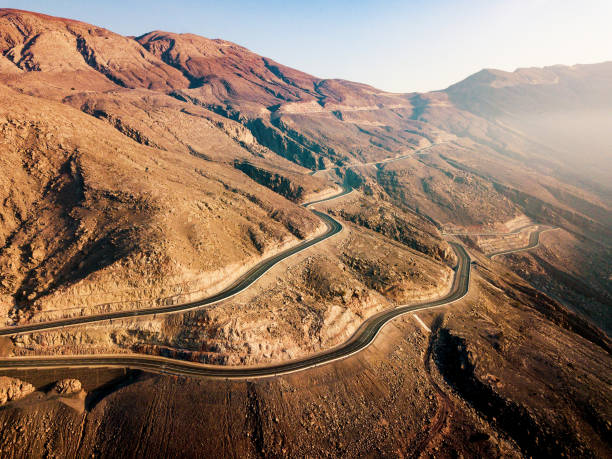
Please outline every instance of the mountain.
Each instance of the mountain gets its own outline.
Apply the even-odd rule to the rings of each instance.
[[[104,29],[80,22],[37,14],[5,9],[0,14],[0,23],[3,33],[1,43],[3,68],[11,68],[10,75],[5,81],[12,86],[20,88],[26,87],[28,92],[42,91],[45,97],[61,97],[62,91],[73,91],[78,89],[104,91],[119,87],[131,88],[142,87],[162,90],[189,86],[188,80],[179,72],[148,53],[144,53],[139,45],[132,40]],[[36,72],[36,78],[31,77],[32,72]]]
[[[445,91],[456,105],[461,108],[489,119],[506,115],[528,114],[536,112],[587,109],[609,109],[612,104],[612,96],[609,89],[612,84],[612,61],[599,64],[566,66],[559,65],[542,68],[524,68],[509,72],[492,69],[483,70],[451,86]]]
[[[401,305],[435,300],[449,293],[458,256],[450,242],[466,246],[472,261],[468,295],[451,304],[392,321],[366,350],[348,358],[291,375],[260,380],[214,381],[108,368],[11,370],[0,383],[0,450],[69,456],[112,455],[119,444],[125,455],[348,456],[607,456],[610,452],[610,372],[612,213],[609,121],[612,115],[612,63],[480,72],[442,91],[398,94],[350,81],[314,77],[223,40],[159,31],[128,38],[94,25],[20,10],[0,9],[0,315],[3,327],[191,302],[231,287],[257,264],[326,232],[324,221],[301,204],[335,195],[348,186],[356,191],[316,206],[343,224],[342,232],[278,263],[240,294],[190,312],[133,317],[0,338],[0,357],[138,353],[218,365],[264,365],[302,358],[344,344],[368,318]],[[539,233],[537,247],[490,259],[491,252],[521,248]],[[82,387],[90,393],[66,394],[55,388]]]
[[[544,153],[556,155],[561,167],[565,166],[596,182],[604,189],[609,199],[611,178],[609,172],[612,168],[610,150],[612,146],[612,61],[600,64],[565,66],[560,65],[543,68],[518,69],[514,72],[505,72],[494,70],[484,70],[448,88],[446,92],[456,106],[497,124],[503,125],[534,141],[533,153],[542,155],[543,146],[555,151]]]

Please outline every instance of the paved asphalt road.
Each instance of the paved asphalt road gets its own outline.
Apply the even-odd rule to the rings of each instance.
[[[539,228],[531,233],[529,238],[529,242],[526,246],[514,249],[498,251],[487,255],[487,257],[491,259],[494,257],[506,254],[514,253],[522,251],[531,249],[537,247],[539,244],[539,238],[540,234],[546,231],[551,231],[557,228],[553,228],[548,227],[546,228]]]
[[[207,365],[154,356],[140,355],[107,355],[56,357],[25,357],[0,359],[0,370],[58,368],[71,368],[116,367],[138,369],[158,373],[186,376],[195,376],[225,379],[243,379],[267,377],[290,373],[322,365],[345,358],[362,350],[372,343],[383,326],[393,319],[404,314],[445,305],[460,299],[468,292],[470,276],[470,258],[463,246],[455,243],[450,243],[458,256],[458,262],[452,288],[448,294],[440,299],[419,304],[399,307],[384,311],[367,319],[348,341],[341,345],[326,351],[304,358],[274,365],[250,367],[231,367]]]
[[[304,241],[261,262],[255,266],[222,291],[210,297],[192,302],[166,306],[148,308],[136,310],[119,311],[96,315],[77,317],[52,321],[0,328],[0,336],[10,336],[44,330],[60,328],[116,319],[170,313],[183,312],[208,306],[229,298],[241,292],[250,286],[265,273],[275,265],[293,255],[317,244],[340,232],[343,228],[341,223],[324,213],[311,209],[316,215],[324,221],[328,228],[326,232],[312,239]],[[305,207],[338,198],[348,194],[353,190],[345,186],[343,191],[327,198],[303,204]]]
[[[0,359],[0,371],[20,369],[115,367],[138,369],[157,373],[227,379],[244,379],[276,376],[315,367],[348,357],[364,349],[372,343],[384,325],[400,315],[449,304],[460,299],[467,294],[469,287],[471,260],[464,247],[458,243],[450,242],[458,258],[452,289],[448,294],[436,300],[384,311],[367,319],[348,341],[334,348],[305,358],[267,366],[239,367],[213,366],[155,356],[143,355],[46,356]],[[189,303],[130,311],[119,311],[101,315],[80,317],[0,329],[0,337],[108,320],[147,315],[181,312],[204,307],[234,296],[248,287],[277,263],[342,231],[342,224],[325,213],[311,210],[325,222],[328,228],[324,234],[286,250],[258,264],[221,292],[208,298]],[[546,228],[531,232],[528,247],[498,252],[488,255],[489,258],[536,247],[539,243],[539,234],[552,228]],[[304,204],[305,207],[338,198],[352,192],[346,186],[340,194]],[[402,159],[404,156],[382,162]]]
[[[397,161],[408,158],[412,157],[416,154],[423,154],[423,152],[432,148],[436,146],[448,143],[449,142],[439,142],[410,152],[404,155],[399,156],[385,159],[384,160],[364,163],[357,163],[347,164],[344,166],[348,168],[355,167],[364,167],[369,165],[373,165],[377,167],[384,164]],[[336,169],[340,166],[333,166],[325,169],[319,169],[309,172],[308,176],[309,175],[313,176],[318,173],[328,171],[334,169]]]
[[[102,314],[86,316],[81,316],[65,319],[0,328],[0,336],[11,336],[45,330],[54,329],[124,318],[183,312],[208,306],[229,298],[241,292],[250,286],[266,272],[279,262],[295,254],[315,245],[336,234],[342,230],[342,224],[325,213],[310,209],[311,211],[324,221],[328,228],[326,232],[319,236],[301,243],[261,262],[244,274],[228,287],[220,292],[210,297],[192,302],[158,307],[146,308],[136,310],[118,311]],[[352,192],[351,187],[345,186],[341,192],[332,196],[303,204],[304,207],[336,199]],[[403,156],[384,160],[375,164],[380,164],[400,160],[410,155]],[[435,144],[415,151],[420,151],[432,148]]]
[[[520,227],[510,232],[499,232],[477,233],[466,232],[454,233],[442,232],[443,235],[454,236],[502,236],[514,234],[517,234],[526,229],[533,226],[539,226],[533,223],[528,224]]]
[[[235,367],[213,366],[154,356],[140,355],[107,355],[85,356],[50,356],[0,359],[0,370],[23,369],[94,367],[117,367],[138,369],[160,373],[189,376],[199,376],[213,378],[247,378],[268,377],[303,370],[344,358],[362,350],[371,344],[383,326],[395,317],[408,313],[440,306],[459,300],[468,292],[470,273],[470,258],[463,246],[455,243],[450,243],[458,256],[458,262],[452,288],[449,294],[436,300],[409,306],[401,306],[391,310],[386,310],[366,320],[348,341],[341,345],[326,351],[304,358],[274,365],[251,367]],[[130,311],[120,311],[92,316],[78,317],[49,322],[11,327],[0,329],[0,336],[6,336],[122,318],[180,312],[204,307],[232,297],[251,285],[274,265],[283,260],[336,234],[342,230],[342,224],[328,215],[318,211],[311,210],[325,222],[329,229],[323,234],[282,252],[258,264],[221,292],[208,298],[189,303]],[[304,204],[305,207],[338,198],[351,192],[351,188],[345,187],[342,192],[333,196]],[[399,157],[384,162],[403,159]]]

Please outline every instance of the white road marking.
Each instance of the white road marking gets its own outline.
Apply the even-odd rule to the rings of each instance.
[[[415,314],[413,314],[413,316],[420,325],[429,333],[431,333],[431,331],[429,327]]]

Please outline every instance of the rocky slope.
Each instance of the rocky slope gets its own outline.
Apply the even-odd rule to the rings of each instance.
[[[298,204],[350,185],[358,191],[322,207],[346,223],[345,232],[277,266],[245,293],[203,311],[37,333],[0,341],[2,355],[142,352],[217,364],[255,364],[291,359],[334,346],[347,338],[365,318],[382,309],[442,295],[448,288],[455,259],[442,232],[508,231],[530,222],[559,226],[535,252],[488,260],[483,252],[524,238],[471,240],[474,274],[470,295],[438,313],[418,312],[428,328],[408,316],[390,325],[365,353],[329,366],[270,381],[227,383],[143,375],[126,378],[108,370],[25,372],[13,375],[42,389],[0,409],[0,452],[18,454],[79,456],[110,455],[118,443],[126,456],[193,454],[252,456],[567,456],[602,457],[610,455],[610,353],[609,324],[612,205],[608,162],[596,163],[607,151],[610,84],[610,64],[500,72],[487,70],[441,92],[393,94],[354,82],[321,79],[289,68],[227,41],[156,31],[133,39],[85,23],[16,10],[0,9],[0,319],[6,324],[157,305],[205,296],[224,287],[258,261],[323,230],[320,219]],[[65,398],[58,392],[77,390],[71,381],[49,392],[50,384],[67,378],[83,380],[83,390]],[[563,165],[569,157],[595,161],[598,170]],[[551,129],[556,119],[570,133],[559,140]]]
[[[384,309],[439,297],[450,289],[452,274],[450,269],[419,253],[374,232],[350,225],[343,234],[324,244],[322,251],[299,254],[273,270],[263,280],[235,298],[202,310],[185,314],[130,321],[113,321],[113,325],[105,324],[23,335],[15,338],[12,352],[16,355],[127,352],[135,352],[169,356],[208,363],[237,364],[255,364],[270,363],[300,357],[338,345],[348,339],[366,318]]]
[[[6,319],[25,320],[40,311],[49,311],[44,317],[82,312],[67,310],[76,306],[92,311],[93,306],[154,300],[178,294],[217,288],[220,280],[241,270],[278,248],[309,236],[320,229],[322,223],[309,212],[255,182],[246,185],[244,174],[230,165],[209,161],[190,153],[149,147],[131,140],[106,123],[62,104],[21,95],[5,87],[1,87],[2,168],[6,171],[1,180],[4,207],[0,234],[2,277],[2,306]],[[213,126],[205,124],[217,139],[241,149],[232,139]]]
[[[2,97],[15,103],[4,103],[6,163],[9,171],[3,182],[2,243],[0,258],[4,271],[1,306],[7,321],[41,320],[124,307],[137,307],[167,298],[214,291],[228,275],[232,277],[263,256],[321,229],[317,218],[277,195],[298,202],[336,187],[307,173],[295,162],[317,167],[338,158],[329,150],[322,150],[295,133],[280,129],[266,117],[236,117],[218,107],[222,99],[214,89],[215,99],[196,100],[216,85],[207,75],[213,72],[242,83],[244,90],[227,92],[240,107],[252,104],[267,108],[274,100],[290,99],[288,92],[269,93],[268,85],[276,85],[294,93],[299,104],[311,100],[375,104],[377,100],[406,101],[405,97],[385,94],[348,82],[325,82],[279,66],[234,45],[191,36],[172,37],[172,51],[167,49],[168,37],[159,33],[132,40],[88,24],[13,10],[2,10],[0,26],[3,30],[2,55],[13,66],[2,74]],[[256,91],[252,80],[243,81],[249,68],[265,83],[263,92]],[[256,123],[271,123],[272,138],[258,130]],[[314,158],[314,164],[287,153],[295,147],[297,154]],[[238,61],[244,74],[226,73]],[[194,54],[187,65],[178,56]],[[222,51],[235,57],[221,59]],[[263,186],[254,185],[246,176]]]
[[[589,319],[593,323],[599,325],[609,336],[612,331],[610,308],[612,301],[612,279],[608,273],[612,272],[610,247],[594,245],[562,230],[542,233],[539,247],[532,251],[513,254],[505,257],[504,263],[511,267],[515,272],[552,297],[564,303],[574,311]]]
[[[459,166],[510,189],[496,189],[497,199],[509,198],[525,212],[529,211],[519,197],[509,196],[515,189],[541,200],[546,205],[559,207],[559,199],[569,211],[587,217],[579,223],[584,227],[591,218],[605,226],[610,224],[609,192],[594,182],[589,174],[577,175],[557,161],[559,150],[544,139],[531,139],[495,120],[490,112],[465,102],[475,92],[486,98],[501,111],[522,114],[528,111],[524,99],[537,100],[537,110],[547,113],[555,109],[553,102],[573,90],[572,107],[589,106],[590,100],[599,100],[597,107],[607,109],[605,93],[609,82],[607,65],[521,71],[513,78],[500,72],[489,72],[487,78],[477,75],[442,92],[425,94],[389,94],[367,86],[340,80],[323,80],[283,66],[229,42],[190,35],[155,31],[131,41],[106,30],[80,23],[12,10],[3,10],[2,19],[7,32],[2,51],[7,60],[2,78],[11,86],[46,97],[57,97],[109,122],[127,134],[144,142],[154,142],[153,136],[143,131],[142,121],[168,127],[168,120],[130,119],[125,110],[130,104],[117,102],[117,98],[139,97],[148,101],[134,101],[142,109],[154,96],[148,92],[164,93],[195,106],[205,107],[243,125],[239,138],[253,139],[279,155],[312,169],[359,160],[393,157],[432,143],[453,142],[445,156]],[[62,44],[53,49],[35,44],[49,33]],[[106,101],[101,89],[118,91],[113,101]],[[517,89],[532,96],[512,99],[508,93]],[[88,78],[79,84],[70,82],[84,71]],[[492,167],[499,159],[508,164],[503,169]],[[96,80],[104,77],[108,86],[98,88]],[[570,174],[580,190],[566,183]],[[156,105],[146,109],[147,116],[156,111]],[[180,142],[190,144],[194,142],[180,135]],[[43,65],[47,61],[60,62],[59,66]]]
[[[545,310],[546,299],[532,290],[514,297],[501,292],[515,283],[526,285],[511,273],[496,274],[483,265],[476,269],[472,294],[450,309],[419,315],[434,330],[430,336],[409,316],[391,323],[368,350],[339,362],[297,374],[255,381],[214,381],[132,373],[110,382],[118,375],[103,369],[88,370],[83,387],[91,394],[86,412],[79,412],[53,400],[28,398],[0,410],[0,447],[4,451],[43,451],[50,446],[56,454],[82,456],[111,454],[111,440],[124,446],[125,455],[221,454],[248,457],[275,456],[362,456],[527,457],[537,455],[580,455],[584,457],[604,457],[609,454],[610,412],[610,356],[603,348],[550,320]],[[42,386],[58,377],[42,372],[20,372],[20,379],[31,378]],[[82,370],[65,370],[66,377],[81,377]]]
[[[524,149],[532,160],[553,162],[559,173],[573,182],[579,181],[604,195],[609,199],[611,190],[608,172],[612,166],[609,153],[612,140],[609,127],[612,122],[612,61],[598,64],[566,66],[557,65],[543,68],[522,68],[510,73],[492,69],[485,69],[450,87],[446,91],[453,104],[460,108],[492,122],[498,129],[505,127],[516,132],[528,148]],[[575,151],[581,151],[582,155],[576,156]]]

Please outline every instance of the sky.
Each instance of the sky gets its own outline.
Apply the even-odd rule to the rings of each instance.
[[[190,33],[232,41],[279,62],[322,78],[340,78],[366,83],[387,91],[406,92],[442,89],[484,68],[495,68],[511,71],[519,67],[601,62],[612,60],[612,0],[378,0],[301,0],[203,0],[107,0],[103,1],[61,0],[8,1],[3,6],[76,19],[101,26],[124,35],[140,35],[153,30]]]

